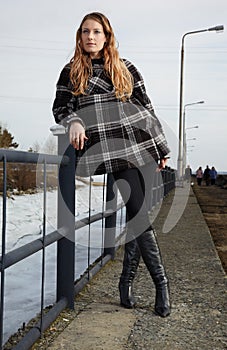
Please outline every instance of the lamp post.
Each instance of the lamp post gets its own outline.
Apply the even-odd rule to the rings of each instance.
[[[184,152],[183,163],[183,168],[184,166],[183,170],[184,169],[186,168],[187,156],[188,152],[192,152],[194,150],[190,150],[189,148],[193,148],[196,146],[194,145],[188,145],[190,146],[185,146]]]
[[[199,104],[203,104],[205,102],[203,101],[196,101],[198,102],[189,103],[184,105],[183,114],[183,150],[182,154],[183,152],[183,156],[182,173],[185,168],[186,166],[186,136],[185,119],[186,111],[186,107]]]
[[[197,128],[199,128],[199,126],[197,124],[196,126],[185,128],[185,130]]]
[[[186,168],[186,159],[188,152],[190,152],[193,150],[188,151],[187,149],[187,145],[185,141],[184,150],[184,156],[183,161],[185,165]],[[186,130],[192,129],[196,129],[200,127],[197,125],[194,126],[185,128],[185,137],[184,135],[185,139],[186,139]],[[196,140],[196,138],[190,138],[192,139],[187,139],[186,141],[192,140]]]
[[[180,93],[179,114],[179,140],[178,161],[178,175],[179,179],[181,179],[183,174],[183,170],[182,166],[183,161],[182,142],[182,116],[183,96],[183,80],[184,60],[184,40],[187,35],[195,34],[204,32],[209,31],[215,31],[217,32],[225,30],[223,25],[217,25],[219,26],[211,27],[211,28],[192,31],[185,33],[182,38],[181,51],[181,58],[180,79]]]

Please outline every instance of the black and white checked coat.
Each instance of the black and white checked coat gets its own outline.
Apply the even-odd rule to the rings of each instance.
[[[72,93],[73,88],[69,78],[70,68],[70,64],[65,65],[61,73],[57,85],[56,97],[53,106],[53,112],[56,122],[68,126],[72,120],[81,122],[85,128],[88,139],[84,151],[76,151],[77,155],[77,175],[86,176],[114,172],[122,170],[126,168],[142,166],[154,160],[156,161],[169,153],[169,149],[160,123],[154,112],[151,102],[146,93],[142,76],[133,64],[127,60],[123,60],[133,77],[134,83],[133,94],[127,102],[123,102],[116,98],[114,88],[110,79],[105,75],[103,67],[103,59],[92,60],[93,70],[93,74],[89,81],[88,87],[85,95],[74,96]]]

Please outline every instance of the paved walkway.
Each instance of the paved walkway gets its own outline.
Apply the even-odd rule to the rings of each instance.
[[[226,277],[215,249],[211,236],[193,192],[189,192],[187,205],[180,219],[169,233],[164,223],[171,207],[172,215],[174,215],[167,226],[173,224],[180,212],[179,200],[184,206],[185,194],[184,189],[177,188],[178,202],[174,196],[174,191],[166,197],[154,222],[165,267],[169,276],[172,306],[172,312],[170,316],[164,319],[157,316],[153,312],[155,293],[153,284],[143,262],[141,261],[134,285],[134,291],[137,301],[136,309],[130,310],[119,307],[118,282],[122,265],[122,249],[118,252],[115,260],[107,264],[102,270],[76,299],[75,306],[76,317],[68,326],[47,348],[51,350],[123,350],[127,349],[146,350],[222,350],[227,349]]]

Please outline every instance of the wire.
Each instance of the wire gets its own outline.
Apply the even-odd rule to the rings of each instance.
[[[38,47],[27,46],[11,45],[0,45],[0,48],[5,48],[26,49],[37,50],[54,51],[60,51],[67,52],[65,51],[69,49],[52,48]]]
[[[36,102],[36,101],[40,103],[50,103],[51,99],[51,98],[34,97],[24,96],[14,96],[4,95],[0,95],[0,99],[13,100],[13,102],[27,102],[29,103]]]
[[[29,103],[36,102],[36,101],[40,103],[49,103],[52,101],[52,97],[50,98],[37,97],[21,96],[0,95],[0,99],[4,99],[11,100],[14,102],[25,102]],[[191,107],[190,110],[193,111],[193,110],[200,111],[227,111],[227,105],[206,105],[206,107],[196,108]],[[155,105],[155,109],[158,110],[178,110],[179,106],[175,105]]]

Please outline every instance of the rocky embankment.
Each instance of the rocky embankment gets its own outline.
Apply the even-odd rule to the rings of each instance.
[[[206,221],[210,231],[216,248],[224,269],[227,274],[227,175],[219,175],[216,182],[216,185],[212,186],[206,186],[203,182],[201,186],[197,186],[196,181],[193,187],[193,190],[196,196],[204,217]]]

